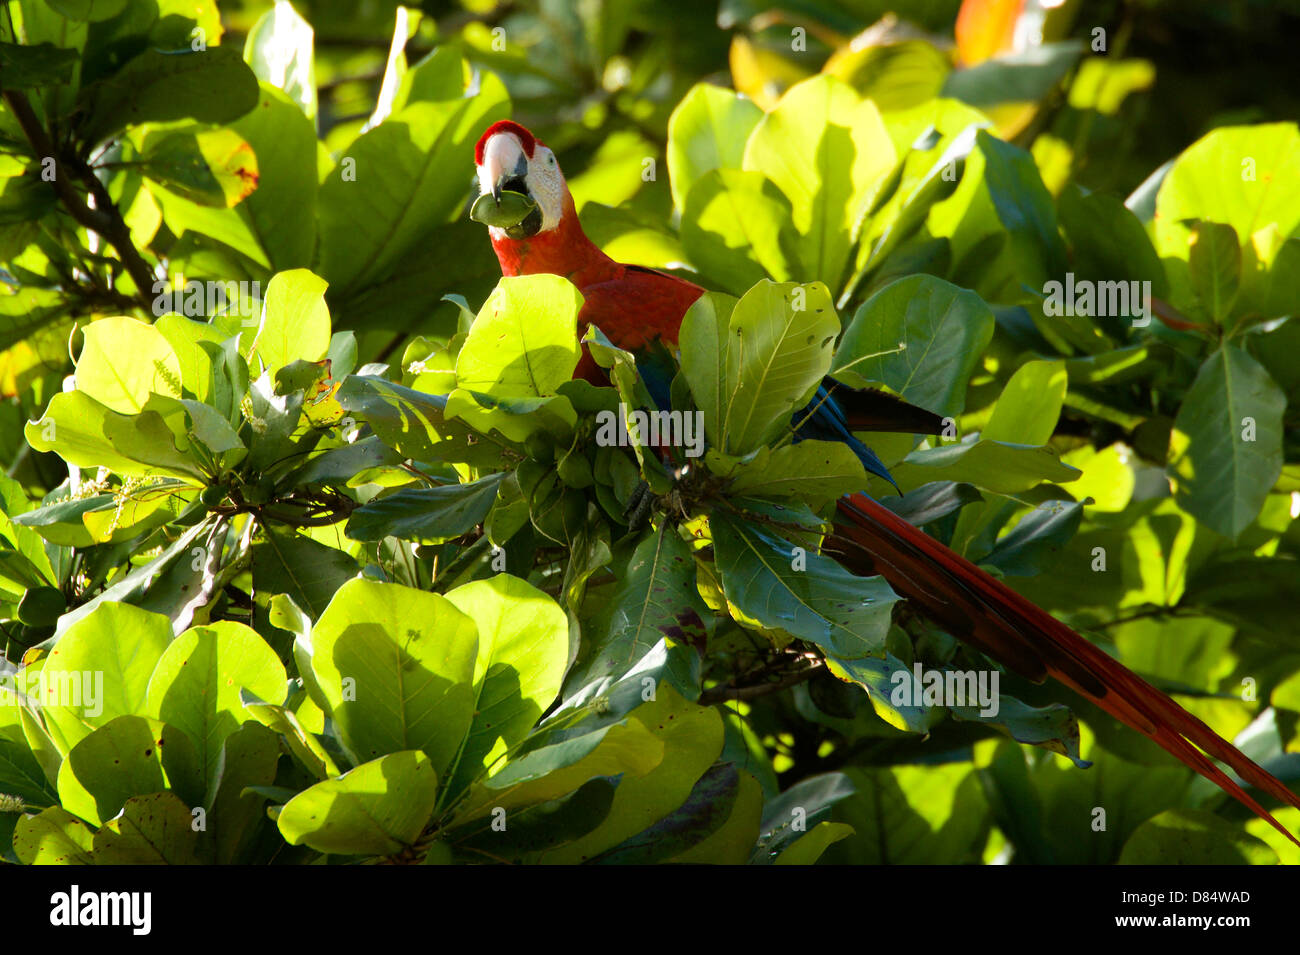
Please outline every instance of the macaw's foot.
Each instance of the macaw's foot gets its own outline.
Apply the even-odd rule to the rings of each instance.
[[[629,501],[623,513],[628,522],[629,530],[633,532],[639,531],[649,524],[651,514],[655,505],[656,497],[645,480],[641,480],[631,493]]]

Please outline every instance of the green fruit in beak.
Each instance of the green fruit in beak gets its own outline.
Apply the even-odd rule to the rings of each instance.
[[[490,194],[483,194],[474,203],[470,212],[471,219],[489,226],[507,229],[517,227],[538,207],[536,201],[526,194],[510,191],[503,191],[498,201]]]

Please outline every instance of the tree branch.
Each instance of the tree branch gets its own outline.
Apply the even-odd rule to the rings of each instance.
[[[823,661],[817,660],[809,665],[785,675],[775,682],[766,682],[742,687],[722,686],[714,687],[702,693],[697,705],[706,706],[730,700],[738,700],[747,701],[784,690],[804,682],[823,670],[825,666]]]
[[[29,143],[39,157],[53,158],[56,165],[55,177],[51,184],[63,206],[77,223],[103,237],[114,249],[137,289],[137,303],[146,309],[150,307],[155,273],[132,243],[130,231],[104,185],[96,176],[92,167],[82,158],[58,150],[34,111],[25,93],[19,90],[4,90],[3,96]],[[73,177],[84,184],[94,201],[94,206],[89,206],[74,187]]]

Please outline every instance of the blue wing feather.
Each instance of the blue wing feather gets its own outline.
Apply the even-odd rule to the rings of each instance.
[[[852,433],[842,406],[823,383],[818,389],[809,405],[794,416],[793,422],[796,426],[795,441],[813,439],[844,442],[853,450],[868,471],[886,480],[898,490],[898,486],[878,456]]]

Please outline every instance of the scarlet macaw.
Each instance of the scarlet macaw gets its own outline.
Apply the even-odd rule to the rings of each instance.
[[[827,547],[847,569],[863,574],[879,573],[897,591],[962,640],[1038,684],[1053,677],[1154,742],[1231,795],[1300,846],[1300,841],[1204,754],[1220,759],[1243,779],[1286,804],[1300,808],[1300,797],[1170,698],[1014,590],[861,492],[841,498]],[[505,191],[531,196],[537,207],[516,224],[488,228],[504,276],[550,273],[567,277],[584,295],[579,330],[592,323],[617,346],[634,354],[651,393],[665,408],[669,378],[656,368],[655,354],[675,354],[681,318],[704,290],[691,282],[652,269],[615,263],[589,240],[580,225],[573,200],[553,152],[517,123],[501,120],[487,129],[476,145],[475,161],[481,194],[499,199]],[[802,436],[848,441],[869,470],[892,481],[879,459],[851,432],[888,430],[938,434],[938,417],[881,393],[855,391],[827,382],[808,409],[795,416]],[[601,369],[585,354],[574,375],[605,384]]]

